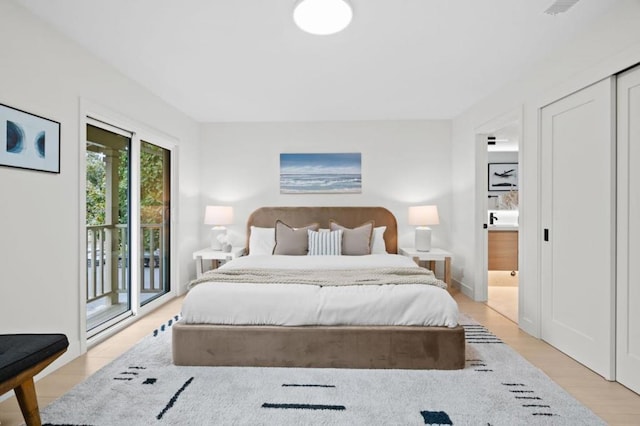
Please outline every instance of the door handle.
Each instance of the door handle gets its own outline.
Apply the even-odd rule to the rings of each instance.
[[[549,229],[545,228],[544,231],[544,241],[548,242],[549,240]]]

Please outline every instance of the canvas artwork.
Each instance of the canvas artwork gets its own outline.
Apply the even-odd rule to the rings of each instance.
[[[5,166],[56,173],[60,173],[60,123],[0,104],[0,165]]]
[[[488,168],[488,191],[509,191],[518,189],[518,163],[489,163]]]
[[[285,194],[344,193],[362,193],[361,176],[361,153],[282,153],[280,157],[280,193]]]

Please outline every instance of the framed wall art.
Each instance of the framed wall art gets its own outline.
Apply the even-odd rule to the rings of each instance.
[[[503,191],[518,190],[518,163],[488,163],[488,191]]]
[[[280,157],[280,193],[284,194],[352,193],[362,193],[361,166],[361,153],[282,153]]]
[[[0,105],[0,166],[4,166],[55,173],[60,173],[60,124],[61,123],[1,104]]]

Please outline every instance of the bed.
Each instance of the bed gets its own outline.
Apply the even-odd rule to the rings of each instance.
[[[181,320],[172,327],[172,344],[173,360],[176,365],[345,368],[462,369],[465,363],[465,347],[464,330],[457,322],[457,305],[448,292],[437,285],[414,284],[412,280],[397,286],[377,282],[378,272],[409,270],[413,273],[428,274],[406,257],[397,255],[397,222],[392,213],[382,207],[263,207],[252,213],[247,222],[247,245],[250,249],[248,255],[229,262],[222,266],[212,282],[198,283],[192,287],[184,301]],[[350,230],[371,220],[375,225],[374,237],[383,238],[383,244],[378,240],[376,253],[359,256],[309,256],[261,255],[255,243],[256,233],[273,228],[278,220],[294,227],[303,227],[314,222],[320,228],[333,228],[332,221]],[[285,274],[275,278],[276,284],[261,283],[264,270]],[[339,276],[344,285],[333,284],[333,275]],[[260,276],[258,281],[245,280],[256,272]],[[327,284],[316,283],[322,276],[326,276]],[[279,284],[288,280],[292,275],[294,280],[292,284]],[[367,277],[368,270],[376,272],[374,277]]]

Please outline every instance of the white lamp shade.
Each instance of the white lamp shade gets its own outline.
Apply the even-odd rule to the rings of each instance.
[[[438,213],[437,206],[433,205],[426,205],[424,206],[417,206],[409,207],[409,215],[408,219],[409,225],[419,226],[434,225],[439,224],[439,218]]]
[[[231,225],[233,222],[233,208],[230,206],[207,206],[205,212],[204,223],[208,225],[215,225],[219,226],[226,225]]]
[[[294,21],[299,28],[308,33],[316,35],[327,35],[336,33],[342,30],[348,26],[352,19],[353,13],[351,7],[346,0],[300,0],[295,6],[293,15]]]

